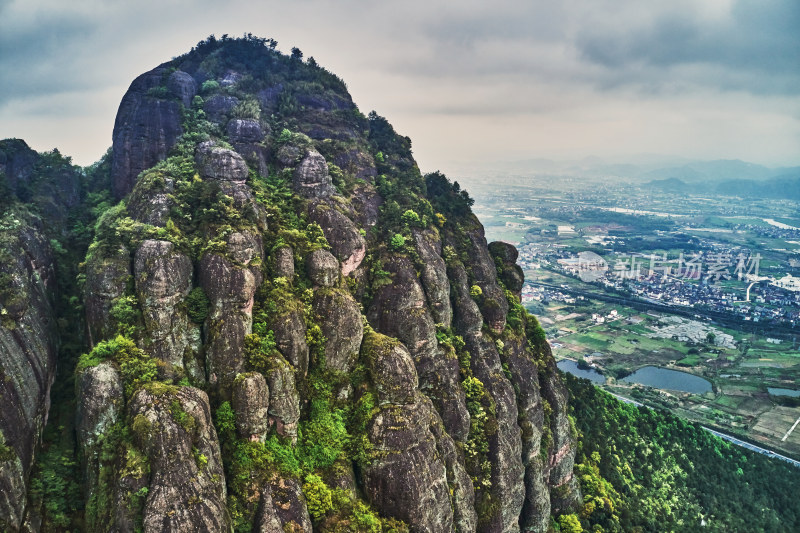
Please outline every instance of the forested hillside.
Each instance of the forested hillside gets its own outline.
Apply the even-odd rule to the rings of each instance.
[[[584,497],[584,505],[579,515],[586,530],[621,531],[692,531],[791,532],[800,530],[800,501],[797,497],[797,489],[800,485],[800,470],[790,464],[749,451],[718,438],[698,426],[667,413],[623,403],[584,380],[565,374],[570,394],[570,411],[575,418],[579,434],[576,472]]]

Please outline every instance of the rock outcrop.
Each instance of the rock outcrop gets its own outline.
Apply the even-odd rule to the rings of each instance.
[[[182,99],[188,96],[191,85],[186,83],[185,77],[170,78],[167,67],[160,66],[136,78],[124,96],[120,105],[113,131],[112,187],[115,195],[119,200],[131,191],[139,174],[165,158],[183,132],[181,110],[182,102],[173,97]],[[170,96],[170,90],[166,88],[167,79],[172,80],[171,87],[179,92]]]
[[[2,404],[0,411],[0,529],[14,531],[20,528],[25,518],[28,501],[28,483],[35,454],[46,423],[50,406],[50,388],[54,380],[57,354],[59,343],[52,297],[56,289],[53,254],[40,219],[16,212],[9,220],[17,221],[16,228],[0,230],[0,331],[0,397]]]
[[[581,499],[572,473],[576,442],[567,414],[566,393],[540,329],[518,302],[523,280],[513,246],[488,242],[463,193],[440,175],[422,176],[411,154],[411,142],[375,113],[365,118],[354,105],[342,81],[313,63],[279,54],[267,40],[226,38],[203,41],[194,50],[136,78],[124,97],[116,118],[110,176],[114,197],[123,201],[99,216],[85,263],[85,348],[75,379],[77,402],[75,425],[86,512],[74,520],[92,531],[375,531],[512,533],[547,531],[553,512],[569,512]],[[26,519],[28,477],[46,417],[58,343],[52,301],[54,270],[49,244],[34,217],[28,217],[0,266],[0,373],[0,393],[6,405],[0,412],[0,527],[16,531]],[[0,172],[22,193],[34,162],[22,147],[13,154],[0,144]]]
[[[212,421],[208,399],[202,391],[188,386],[166,392],[140,389],[129,403],[129,414],[136,432],[136,443],[148,458],[152,472],[143,512],[143,526],[145,531],[177,532],[191,530],[224,531],[229,528],[230,521],[225,504],[226,493],[218,440]]]

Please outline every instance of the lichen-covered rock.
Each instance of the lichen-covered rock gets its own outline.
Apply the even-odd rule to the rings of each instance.
[[[236,181],[243,182],[247,179],[249,171],[247,165],[242,156],[234,151],[218,146],[212,141],[206,141],[199,144],[196,149],[195,158],[201,178],[221,181]]]
[[[255,119],[233,119],[227,125],[226,130],[229,140],[239,154],[260,174],[264,176],[268,175],[269,171],[268,165],[269,153],[266,147],[262,142],[266,134],[259,121]]]
[[[354,178],[371,182],[377,174],[374,158],[368,153],[362,150],[354,149],[341,152],[334,157],[333,162],[344,171],[353,174]]]
[[[269,387],[269,413],[271,421],[275,423],[278,434],[290,437],[296,441],[298,423],[300,416],[300,398],[296,388],[294,371],[289,363],[279,357],[273,357],[272,364],[266,375]]]
[[[266,489],[262,491],[254,525],[254,531],[257,533],[284,533],[283,525],[276,511],[275,504],[272,499],[271,490],[268,486]]]
[[[142,171],[165,159],[170,149],[174,147],[182,131],[181,103],[175,100],[162,98],[153,95],[150,91],[161,87],[168,68],[160,66],[135,79],[124,96],[118,110],[113,131],[112,186],[115,195],[119,200],[132,190],[137,177]]]
[[[522,461],[521,430],[517,423],[518,413],[514,389],[504,374],[494,342],[479,332],[464,335],[467,350],[471,355],[471,367],[473,374],[481,383],[494,402],[497,429],[493,434],[487,435],[491,468],[491,485],[484,493],[475,496],[480,500],[494,502],[490,512],[483,516],[478,531],[489,532],[519,532],[519,522],[526,495],[524,480],[525,470]]]
[[[228,122],[226,129],[227,135],[232,143],[256,143],[262,141],[265,134],[258,120],[254,119],[234,119]]]
[[[500,353],[501,359],[510,372],[510,379],[516,393],[519,426],[521,430],[522,448],[522,461],[525,468],[525,501],[520,521],[521,531],[544,532],[548,528],[550,512],[550,498],[544,458],[547,454],[547,450],[542,453],[541,446],[542,430],[544,422],[544,416],[540,393],[538,366],[532,354],[526,349],[525,339],[508,332],[501,338],[505,348]]]
[[[314,292],[313,311],[317,317],[325,339],[324,358],[325,368],[332,370],[348,373],[352,370],[357,360],[363,336],[363,326],[360,308],[350,294],[343,290],[337,289],[324,289],[320,288]]]
[[[293,185],[296,192],[306,198],[321,198],[330,196],[335,192],[325,159],[320,153],[313,150],[309,150],[296,169],[294,173]]]
[[[519,298],[521,297],[521,292],[524,281],[524,275],[521,267],[516,262],[519,255],[517,249],[513,245],[500,241],[496,241],[488,244],[489,252],[495,260],[498,277],[503,283],[505,287]]]
[[[171,73],[167,79],[166,86],[170,93],[176,97],[181,101],[185,108],[190,108],[193,98],[197,93],[197,84],[193,77],[187,73],[179,70],[177,70]]]
[[[212,422],[209,403],[205,393],[192,387],[180,387],[165,391],[141,389],[132,397],[129,407],[129,416],[134,424],[136,441],[149,460],[151,471],[150,482],[143,513],[143,526],[145,532],[226,531],[230,528],[230,520],[225,503],[226,491],[218,438]]]
[[[294,278],[295,274],[294,253],[291,247],[287,246],[282,246],[273,252],[273,270],[276,277],[285,277],[290,283]]]
[[[475,507],[475,494],[472,481],[462,462],[462,456],[451,436],[445,430],[443,422],[431,405],[429,409],[431,417],[430,429],[436,441],[437,450],[445,466],[448,484],[451,489],[451,505],[453,509],[455,531],[464,532],[475,531],[478,519]],[[423,397],[426,401],[431,401]]]
[[[330,205],[322,202],[316,202],[309,209],[309,216],[312,221],[320,225],[333,253],[340,262],[342,275],[347,276],[358,268],[366,255],[366,242],[355,224],[346,216]]]
[[[76,380],[76,394],[78,402],[75,423],[78,441],[81,449],[81,462],[86,482],[84,489],[85,499],[89,499],[93,490],[97,488],[101,463],[99,441],[106,432],[121,419],[124,407],[123,387],[118,370],[109,362],[103,362],[96,366],[87,368],[78,373]]]
[[[493,260],[489,254],[483,228],[479,225],[474,229],[466,232],[468,245],[466,253],[471,271],[477,285],[481,290],[482,294],[478,303],[485,321],[497,333],[502,332],[508,311],[508,304],[503,291],[498,285],[496,268]]]
[[[329,252],[325,250],[319,249],[312,252],[307,256],[306,265],[308,275],[312,282],[316,285],[324,287],[333,287],[338,283],[340,270],[338,260]]]
[[[415,402],[415,395],[418,389],[418,380],[414,362],[404,345],[397,340],[375,332],[371,330],[364,338],[361,349],[364,359],[368,362],[371,379],[377,393],[379,402],[383,404],[408,404]]]
[[[250,264],[264,256],[260,237],[247,232],[238,232],[227,237],[227,255],[206,254],[200,262],[199,273],[200,283],[211,303],[211,309],[206,320],[206,364],[209,382],[223,398],[230,398],[230,387],[237,374],[243,370],[244,337],[252,332],[252,312],[254,294],[262,279],[261,268]]]
[[[132,218],[143,223],[158,227],[164,227],[169,218],[172,201],[170,196],[174,191],[174,180],[170,178],[159,175],[157,185],[147,172],[144,177],[137,181],[133,191],[128,200],[127,209]]]
[[[258,227],[262,230],[266,228],[266,217],[262,207],[256,202],[251,188],[246,182],[249,175],[249,169],[245,160],[239,153],[216,145],[215,141],[206,141],[197,145],[195,153],[195,159],[200,175],[203,179],[215,180],[219,186],[222,193],[232,198],[234,207],[247,218],[257,223]]]
[[[191,322],[182,304],[192,287],[193,266],[191,260],[186,256],[175,251],[172,243],[166,241],[144,240],[134,255],[134,276],[139,303],[142,308],[147,335],[147,339],[144,346],[151,355],[176,367],[184,367],[184,355],[198,352],[200,347],[200,331],[197,325]]]
[[[239,437],[253,441],[263,441],[267,434],[269,427],[268,411],[269,407],[269,391],[266,380],[262,374],[255,372],[241,374],[234,380],[231,404],[235,414],[236,429]]]
[[[361,470],[362,484],[368,500],[383,514],[405,521],[413,532],[441,532],[453,530],[453,513],[446,469],[438,450],[436,440],[429,427],[433,414],[429,403],[421,397],[412,399],[412,403],[388,406],[380,410],[371,420],[368,427],[368,437],[374,448],[374,459]]]
[[[300,147],[292,144],[284,144],[278,148],[275,157],[278,163],[283,167],[293,167],[299,164],[304,152]]]
[[[302,311],[294,308],[272,319],[272,326],[275,336],[275,341],[278,349],[287,361],[291,363],[302,376],[308,372],[309,360],[309,349],[306,337],[306,326]]]
[[[127,283],[131,275],[131,267],[130,252],[125,248],[121,246],[104,257],[95,254],[87,261],[86,270],[86,290],[85,294],[87,326],[90,343],[94,344],[112,335],[114,331],[110,311],[115,301],[124,294]]]
[[[14,531],[21,526],[27,505],[28,479],[37,447],[47,420],[50,404],[50,388],[54,379],[58,343],[55,316],[49,296],[55,288],[55,276],[51,248],[43,234],[40,220],[18,215],[19,228],[0,230],[0,253],[3,259],[0,270],[4,285],[0,289],[0,398],[2,405],[0,412],[0,529]]]
[[[429,397],[440,414],[449,433],[455,440],[463,442],[466,438],[469,428],[469,416],[466,409],[464,393],[460,386],[460,371],[456,357],[449,357],[438,347],[435,324],[426,304],[426,297],[412,264],[406,257],[394,256],[384,262],[384,269],[390,273],[392,282],[377,289],[367,315],[370,322],[379,332],[395,337],[404,343],[413,357],[419,378],[421,391]]]
[[[549,344],[543,347],[546,353],[542,355],[547,368],[540,376],[541,394],[549,403],[552,409],[550,428],[552,436],[552,445],[548,455],[545,472],[551,492],[552,513],[565,511],[580,503],[580,491],[573,472],[577,436],[573,432],[568,417],[567,390],[565,385],[558,373],[555,361],[550,352]]]
[[[367,183],[356,185],[351,198],[351,202],[353,207],[353,221],[359,226],[365,228],[369,228],[375,225],[378,220],[379,210],[383,200],[373,185]]]
[[[274,513],[281,525],[280,532],[303,533],[312,533],[313,529],[302,488],[296,480],[289,478],[278,478],[270,483],[268,490],[263,491],[261,509],[257,524],[270,523],[268,502],[264,499],[264,495],[269,496]]]
[[[413,232],[416,248],[422,263],[420,278],[422,282],[428,302],[428,306],[436,323],[441,324],[445,327],[450,327],[452,320],[452,310],[450,300],[450,285],[447,275],[447,268],[441,256],[441,242],[438,236],[431,230]]]
[[[228,115],[239,102],[239,99],[233,96],[221,94],[214,94],[205,100],[203,109],[211,121],[218,123],[223,123]]]

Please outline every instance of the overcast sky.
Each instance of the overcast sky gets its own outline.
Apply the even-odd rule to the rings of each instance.
[[[704,159],[741,159],[772,166],[800,165],[800,0],[512,0],[440,2],[432,0],[375,1],[355,0],[210,1],[200,0],[0,0],[0,138],[21,137],[37,150],[59,149],[80,164],[93,163],[109,147],[117,105],[131,81],[139,74],[186,51],[209,34],[239,36],[246,32],[276,39],[285,53],[295,46],[344,79],[357,105],[365,114],[374,109],[411,140],[422,171],[462,172],[503,160],[599,156],[613,162],[641,152]]]

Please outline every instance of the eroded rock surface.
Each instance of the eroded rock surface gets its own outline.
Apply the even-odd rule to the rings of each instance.
[[[267,434],[269,427],[268,413],[269,405],[269,391],[266,380],[262,374],[255,372],[240,374],[234,381],[232,400],[232,407],[236,416],[236,429],[240,437],[253,441],[263,441]]]
[[[212,422],[208,400],[205,392],[189,387],[182,387],[166,393],[154,393],[143,389],[138,391],[132,399],[129,408],[129,415],[139,428],[136,435],[138,444],[149,459],[152,475],[143,512],[144,531],[179,532],[191,530],[224,531],[231,526],[225,503],[226,491],[217,435]]]
[[[148,335],[144,346],[150,354],[176,367],[184,367],[184,355],[198,352],[200,347],[200,329],[190,321],[182,304],[192,287],[193,265],[188,257],[175,251],[173,244],[167,241],[145,240],[136,252],[134,262],[134,276],[138,298],[141,306]]]
[[[314,295],[313,310],[321,325],[322,332],[326,340],[324,351],[325,368],[346,373],[351,371],[356,363],[362,340],[363,328],[361,313],[357,303],[346,291],[335,289],[317,289]]]
[[[237,374],[243,370],[244,366],[242,355],[244,348],[244,337],[252,332],[252,311],[254,294],[262,279],[261,269],[250,265],[256,258],[260,259],[263,255],[261,240],[258,236],[246,232],[233,234],[227,239],[227,255],[206,254],[200,262],[200,282],[211,303],[211,310],[206,321],[206,365],[209,382],[223,398],[230,398],[230,387]]]
[[[0,288],[0,397],[2,404],[0,411],[0,529],[14,531],[22,525],[28,503],[28,482],[36,450],[46,423],[50,406],[50,390],[55,374],[58,340],[54,311],[50,296],[55,290],[55,275],[52,252],[38,219],[19,216],[21,226],[13,234],[7,230],[0,230],[2,240],[0,274],[3,284]]]
[[[340,262],[342,275],[347,276],[358,268],[366,255],[366,243],[360,232],[351,219],[330,205],[321,202],[313,204],[309,211],[310,219],[319,224],[323,231],[333,253]]]
[[[296,192],[302,196],[308,198],[320,198],[330,196],[335,192],[325,159],[322,155],[312,150],[307,152],[295,171],[293,185]]]
[[[154,90],[164,85],[167,68],[160,66],[138,77],[134,80],[123,98],[118,111],[113,132],[112,184],[115,196],[120,199],[132,190],[137,177],[142,171],[151,167],[156,163],[166,158],[169,151],[183,132],[182,127],[181,102],[160,97]],[[174,85],[177,90],[183,91],[180,80],[176,78]]]

